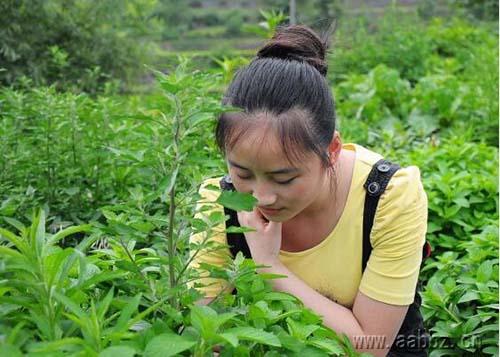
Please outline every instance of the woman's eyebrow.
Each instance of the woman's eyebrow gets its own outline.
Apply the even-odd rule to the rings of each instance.
[[[268,172],[265,173],[267,174],[282,174],[295,173],[299,171],[299,169],[297,168],[285,168],[281,169],[275,170]],[[228,161],[230,165],[238,168],[244,170],[248,170],[249,172],[249,169],[238,164],[230,160],[228,160]]]

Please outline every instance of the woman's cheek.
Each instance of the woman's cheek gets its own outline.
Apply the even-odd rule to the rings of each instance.
[[[249,185],[242,180],[241,179],[233,178],[232,177],[232,181],[234,188],[235,186],[236,191],[243,193],[250,193],[251,191],[251,189]]]
[[[309,189],[310,189],[307,184],[303,183],[296,185],[293,191],[293,196],[298,197],[305,197],[309,195]]]

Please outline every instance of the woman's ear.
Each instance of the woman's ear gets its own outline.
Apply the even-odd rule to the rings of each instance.
[[[330,161],[330,164],[333,166],[337,161],[341,151],[342,147],[342,143],[339,131],[335,131],[332,140],[329,145],[328,150],[329,157]]]

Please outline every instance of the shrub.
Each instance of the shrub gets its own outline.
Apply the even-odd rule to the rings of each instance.
[[[137,64],[145,61],[144,53],[146,43],[139,37],[152,30],[154,22],[146,24],[144,20],[153,9],[147,7],[148,2],[141,0],[125,3],[112,0],[101,1],[97,3],[77,0],[68,1],[56,0],[47,1],[39,0],[7,0],[0,3],[0,22],[5,25],[0,30],[0,68],[4,69],[0,74],[0,84],[5,85],[15,84],[23,76],[30,78],[35,85],[55,84],[58,89],[67,89],[82,90],[93,94],[97,91],[102,91],[104,83],[112,79],[122,80],[126,83],[135,76],[140,68]]]

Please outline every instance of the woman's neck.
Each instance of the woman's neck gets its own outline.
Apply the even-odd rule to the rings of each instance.
[[[342,149],[335,169],[334,186],[330,186],[329,178],[325,178],[324,182],[318,193],[317,200],[306,209],[290,220],[283,223],[283,238],[282,249],[289,251],[301,251],[317,245],[331,233],[339,221],[345,207],[350,189],[352,179],[355,160],[355,152]]]

